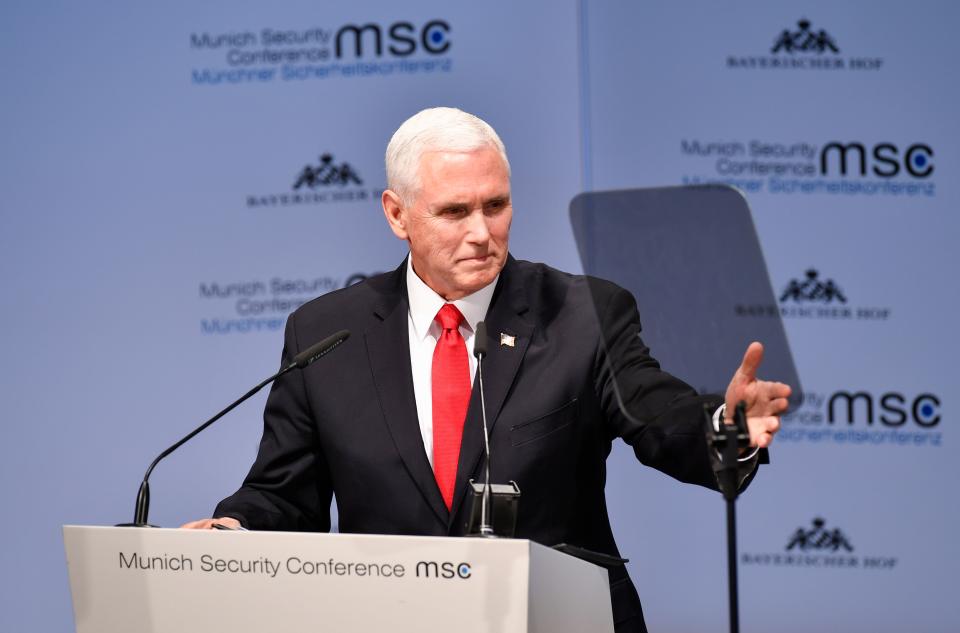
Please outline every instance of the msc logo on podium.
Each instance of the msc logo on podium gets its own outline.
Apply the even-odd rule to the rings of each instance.
[[[462,563],[427,561],[419,561],[415,567],[415,574],[417,578],[423,578],[448,579],[446,580],[459,579],[466,580],[471,578],[472,572],[472,567],[469,563],[461,562]]]

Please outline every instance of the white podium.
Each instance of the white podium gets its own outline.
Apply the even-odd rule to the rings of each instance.
[[[182,633],[186,632],[281,633],[287,631],[462,633],[604,633],[613,631],[608,578],[604,569],[526,540],[508,540],[271,532],[237,532],[164,529],[63,526],[77,633]]]

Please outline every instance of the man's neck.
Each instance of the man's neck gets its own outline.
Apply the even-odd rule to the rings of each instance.
[[[423,336],[437,313],[444,303],[452,303],[460,310],[471,330],[475,329],[477,322],[485,319],[488,311],[495,288],[499,279],[499,275],[488,285],[475,292],[452,301],[448,301],[429,286],[417,275],[413,267],[412,258],[408,257],[406,275],[408,300],[410,308],[410,315],[418,335]]]

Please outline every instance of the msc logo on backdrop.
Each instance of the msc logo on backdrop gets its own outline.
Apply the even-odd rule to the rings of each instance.
[[[246,207],[251,208],[262,208],[295,206],[334,203],[367,202],[380,196],[380,190],[363,188],[364,181],[357,169],[347,161],[338,161],[330,151],[320,154],[316,163],[309,163],[296,172],[290,190],[277,193],[250,195],[246,195]]]
[[[937,394],[927,391],[913,394],[896,391],[875,392],[866,390],[841,389],[831,392],[804,391],[800,405],[782,416],[782,427],[777,439],[786,442],[822,443],[910,447],[930,446],[937,447],[942,446],[943,434],[941,427],[943,419],[941,398]]]
[[[727,56],[725,65],[728,69],[797,70],[878,71],[883,65],[884,59],[876,56],[862,55],[843,57],[834,37],[824,29],[812,27],[810,20],[804,18],[797,21],[796,28],[782,28],[776,36],[768,54],[733,54]]]
[[[892,570],[897,565],[897,558],[889,555],[853,555],[854,548],[846,534],[841,529],[828,527],[825,518],[817,517],[812,520],[809,528],[800,526],[789,536],[785,547],[780,552],[744,553],[741,557],[741,563],[747,565],[771,567],[788,567],[834,569]]]
[[[785,29],[777,39],[770,53],[777,53],[814,52],[820,54],[827,52],[838,53],[840,52],[830,35],[822,29],[815,33],[810,28],[810,22],[804,18],[797,22],[798,30],[792,31]]]
[[[372,277],[383,274],[382,270],[377,272],[366,273],[358,272],[347,276],[343,284],[344,288],[363,282]]]
[[[788,142],[762,139],[723,139],[680,138],[679,148],[684,161],[699,163],[695,171],[684,174],[681,179],[682,184],[726,184],[738,187],[745,193],[854,195],[907,197],[936,196],[934,149],[925,142],[910,141],[901,144],[885,141],[871,143],[830,140],[820,143],[808,140]]]
[[[877,143],[870,147],[858,142],[844,143],[833,141],[824,145],[820,152],[820,174],[830,175],[837,171],[841,177],[849,175],[865,177],[871,174],[881,178],[894,178],[902,173],[913,178],[921,179],[928,178],[934,171],[933,159],[934,151],[930,146],[924,143],[914,143],[905,148],[901,156],[899,146],[888,142]]]
[[[348,287],[381,273],[354,272],[344,277],[330,276],[299,278],[276,276],[271,278],[249,279],[238,281],[200,281],[199,286],[199,297],[205,306],[200,321],[201,334],[209,335],[241,334],[282,330],[288,314],[313,298],[338,289]]]
[[[418,47],[429,54],[439,55],[448,51],[451,44],[449,36],[451,26],[443,20],[431,20],[418,29],[414,24],[404,21],[396,22],[385,27],[372,23],[361,25],[345,25],[338,30],[335,37],[335,55],[338,59],[343,57],[350,51],[355,58],[364,57],[372,46],[373,56],[382,57],[385,49],[391,56],[406,57],[417,53]]]
[[[191,70],[191,81],[198,85],[222,85],[244,83],[263,83],[341,78],[357,78],[450,72],[453,63],[448,54],[451,47],[451,25],[443,19],[434,19],[421,24],[403,20],[390,23],[367,22],[349,23],[332,29],[309,24],[287,29],[267,28],[217,32],[192,32],[188,41],[192,53],[207,60]]]
[[[408,57],[421,51],[431,55],[442,55],[450,49],[450,23],[436,18],[418,27],[409,21],[398,21],[384,26],[373,22],[362,24],[346,24],[334,30],[316,27],[283,30],[268,28],[212,34],[208,32],[190,34],[190,47],[194,50],[226,50],[226,62],[233,66],[244,66],[265,63],[277,63],[385,56]]]
[[[833,393],[827,404],[827,423],[832,425],[836,421],[846,421],[848,426],[856,424],[872,427],[876,419],[886,427],[903,427],[908,421],[917,427],[929,429],[937,426],[941,420],[940,411],[941,401],[936,395],[929,393],[921,393],[911,399],[898,392],[888,392],[877,396],[866,391],[851,392],[843,390]],[[880,412],[875,418],[875,410]],[[845,416],[839,415],[845,412]]]

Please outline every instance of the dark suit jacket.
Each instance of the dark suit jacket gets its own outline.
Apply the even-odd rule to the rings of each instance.
[[[639,318],[633,296],[613,284],[571,275],[510,257],[502,272],[485,321],[492,341],[483,367],[492,452],[491,481],[516,481],[521,489],[516,535],[550,545],[563,542],[614,555],[619,554],[610,528],[604,494],[605,464],[613,440],[620,437],[633,447],[639,460],[682,481],[716,487],[703,436],[703,403],[719,406],[721,399],[698,396],[689,386],[661,370],[639,338]],[[301,350],[339,329],[351,329],[353,336],[326,359],[277,380],[268,399],[259,454],[241,489],[218,505],[214,516],[233,516],[252,529],[329,531],[331,495],[336,494],[341,532],[425,535],[460,535],[464,530],[470,503],[464,503],[468,478],[478,478],[482,465],[482,428],[476,384],[465,426],[452,512],[444,505],[421,440],[410,368],[405,264],[394,271],[306,303],[289,318],[285,332],[284,365]],[[618,631],[644,631],[639,598],[624,568],[610,572],[614,616]],[[500,345],[500,332],[517,337],[515,347]],[[622,414],[617,398],[625,403],[632,416]],[[621,377],[614,383],[611,365]]]

